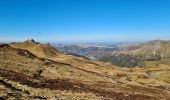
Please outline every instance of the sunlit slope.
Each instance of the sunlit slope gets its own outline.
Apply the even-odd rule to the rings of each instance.
[[[137,55],[139,55],[143,56],[148,57],[149,60],[149,56],[151,59],[151,56],[155,57],[159,57],[163,59],[169,58],[170,56],[170,41],[158,40],[154,40],[156,41],[151,41],[141,45],[141,48],[139,48],[135,50],[130,50],[130,53]]]
[[[51,60],[63,63],[66,63],[71,65],[75,67],[81,69],[79,70],[84,70],[88,71],[92,73],[96,73],[104,76],[112,78],[116,73],[118,73],[120,74],[121,68],[117,68],[114,66],[110,64],[95,61],[91,61],[80,57],[76,57],[71,55],[66,55],[58,52],[58,50],[54,49],[51,45],[47,44],[37,44],[33,42],[29,41],[25,41],[27,42],[15,43],[9,44],[13,47],[17,48],[26,49],[36,55],[40,57],[47,58]],[[157,73],[160,73],[160,75],[156,75],[157,77],[154,76],[153,78],[157,78],[159,80],[163,80],[167,82],[169,82],[169,67],[166,67],[169,65],[168,52],[170,51],[168,46],[170,45],[168,41],[160,41],[156,40],[158,41],[152,41],[145,44],[143,44],[139,46],[141,48],[137,48],[130,50],[125,51],[127,52],[121,52],[120,50],[120,53],[128,53],[128,55],[143,57],[154,57],[153,54],[153,50],[157,51],[154,56],[163,54],[167,57],[162,60],[158,60],[154,61],[156,59],[149,61],[151,60],[144,62],[144,63],[142,67],[147,68],[148,67],[152,69],[162,68],[163,70],[151,72],[154,74],[152,76]],[[124,46],[124,50],[126,48],[130,48],[132,47]],[[44,48],[43,50],[41,49]],[[166,47],[166,51],[165,49]],[[45,48],[45,52],[44,50]],[[123,58],[122,60],[124,60]],[[140,68],[142,69],[144,68]],[[156,48],[158,49],[155,49]],[[44,55],[41,55],[42,54]],[[115,72],[116,71],[118,72]]]
[[[0,82],[0,86],[2,86],[4,95],[12,93],[13,90],[18,91],[18,92],[13,94],[19,95],[18,93],[25,94],[19,97],[26,98],[41,98],[50,99],[55,97],[60,98],[74,99],[79,100],[79,99],[92,100],[101,100],[105,99],[116,100],[123,100],[121,99],[130,100],[140,100],[147,99],[152,100],[169,99],[170,91],[169,81],[165,81],[168,76],[160,74],[164,77],[160,77],[157,73],[164,73],[164,71],[169,71],[169,67],[162,64],[155,65],[155,67],[131,68],[118,68],[109,64],[93,61],[88,60],[80,57],[75,57],[71,55],[65,55],[55,50],[57,54],[56,56],[40,57],[38,56],[38,52],[41,52],[43,55],[42,51],[38,49],[36,52],[30,51],[36,49],[26,49],[31,47],[32,45],[29,47],[21,48],[19,43],[14,48],[14,44],[9,44],[12,46],[6,45],[1,45],[0,48]],[[10,84],[18,90],[11,87],[9,88],[7,84]],[[11,98],[15,98],[15,96],[7,95],[7,97]],[[34,43],[34,47],[35,46],[41,45]],[[23,45],[26,43],[20,43]]]
[[[14,42],[9,45],[16,48],[25,49],[26,49],[30,51],[34,54],[35,54],[40,57],[53,57],[57,56],[59,52],[51,46],[48,44],[43,44],[35,43],[31,41],[27,41],[23,42],[18,42],[16,43]]]
[[[148,65],[144,63],[147,62],[154,62],[159,61],[159,63],[169,64],[166,62],[170,61],[170,41],[160,40],[153,40],[155,41],[150,41],[145,43],[129,45],[129,44],[120,45],[116,46],[120,49],[117,51],[111,52],[101,56],[100,58],[97,58],[101,61],[106,62],[110,62],[114,65],[116,65],[122,67],[143,67]]]
[[[81,70],[85,70],[94,72],[94,73],[96,72],[101,74],[104,75],[107,73],[109,74],[107,75],[112,75],[113,73],[114,67],[110,66],[107,65],[109,64],[104,64],[100,62],[97,62],[91,61],[81,57],[77,57],[70,55],[66,55],[59,52],[50,45],[48,44],[42,44],[38,43],[38,44],[31,41],[24,41],[26,42],[12,43],[11,42],[10,46],[16,48],[25,49],[29,51],[35,55],[39,57],[51,59],[50,60],[61,62],[64,63],[71,64],[71,65],[81,69]]]

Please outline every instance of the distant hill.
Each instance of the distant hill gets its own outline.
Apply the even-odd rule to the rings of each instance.
[[[130,67],[139,66],[145,66],[143,65],[145,61],[164,61],[168,59],[169,59],[170,55],[170,41],[156,40],[153,41],[150,41],[146,43],[142,43],[142,44],[128,46],[120,47],[119,51],[114,52],[107,55],[102,56],[99,60],[104,61],[109,61],[116,65],[121,66],[126,66]]]
[[[41,43],[34,41],[36,40],[30,39],[32,40],[27,40],[24,42],[16,42],[10,43],[10,46],[17,48],[26,49],[30,51],[40,57],[53,57],[57,56],[59,52],[49,44],[39,44]]]

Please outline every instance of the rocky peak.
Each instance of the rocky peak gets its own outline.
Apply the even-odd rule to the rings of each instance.
[[[29,43],[39,44],[39,42],[37,42],[33,39],[31,39],[33,38],[29,39],[24,42]]]

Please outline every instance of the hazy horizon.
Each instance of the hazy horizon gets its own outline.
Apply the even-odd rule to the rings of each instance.
[[[170,41],[169,39],[158,39],[144,40],[135,40],[137,41],[133,40],[125,41],[126,40],[120,41],[109,40],[111,41],[108,40],[104,41],[43,41],[34,39],[36,42],[39,42],[44,44],[45,42],[45,44],[48,43],[55,45],[56,44],[63,44],[68,45],[66,44],[70,45],[81,44],[83,45],[84,43],[84,45],[89,44],[93,44],[97,45],[95,44],[102,45],[113,45],[119,43],[144,43],[157,40]],[[7,41],[5,40],[6,41],[0,40],[0,43],[7,43],[18,42],[22,42],[33,39],[33,38],[27,38],[29,39],[21,40],[17,40],[19,41],[13,40]]]

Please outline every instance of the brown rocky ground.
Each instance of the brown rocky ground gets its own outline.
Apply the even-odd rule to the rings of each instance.
[[[167,64],[154,63],[148,62],[148,66],[141,68],[118,68],[109,64],[95,61],[90,61],[86,59],[79,57],[75,57],[71,55],[65,55],[57,51],[47,44],[38,44],[32,43],[26,42],[28,43],[15,43],[8,45],[2,44],[0,47],[0,99],[4,100],[9,99],[19,100],[45,99],[50,100],[54,99],[59,100],[162,100],[170,100],[170,92],[169,75],[167,74],[170,70],[169,65]]]

